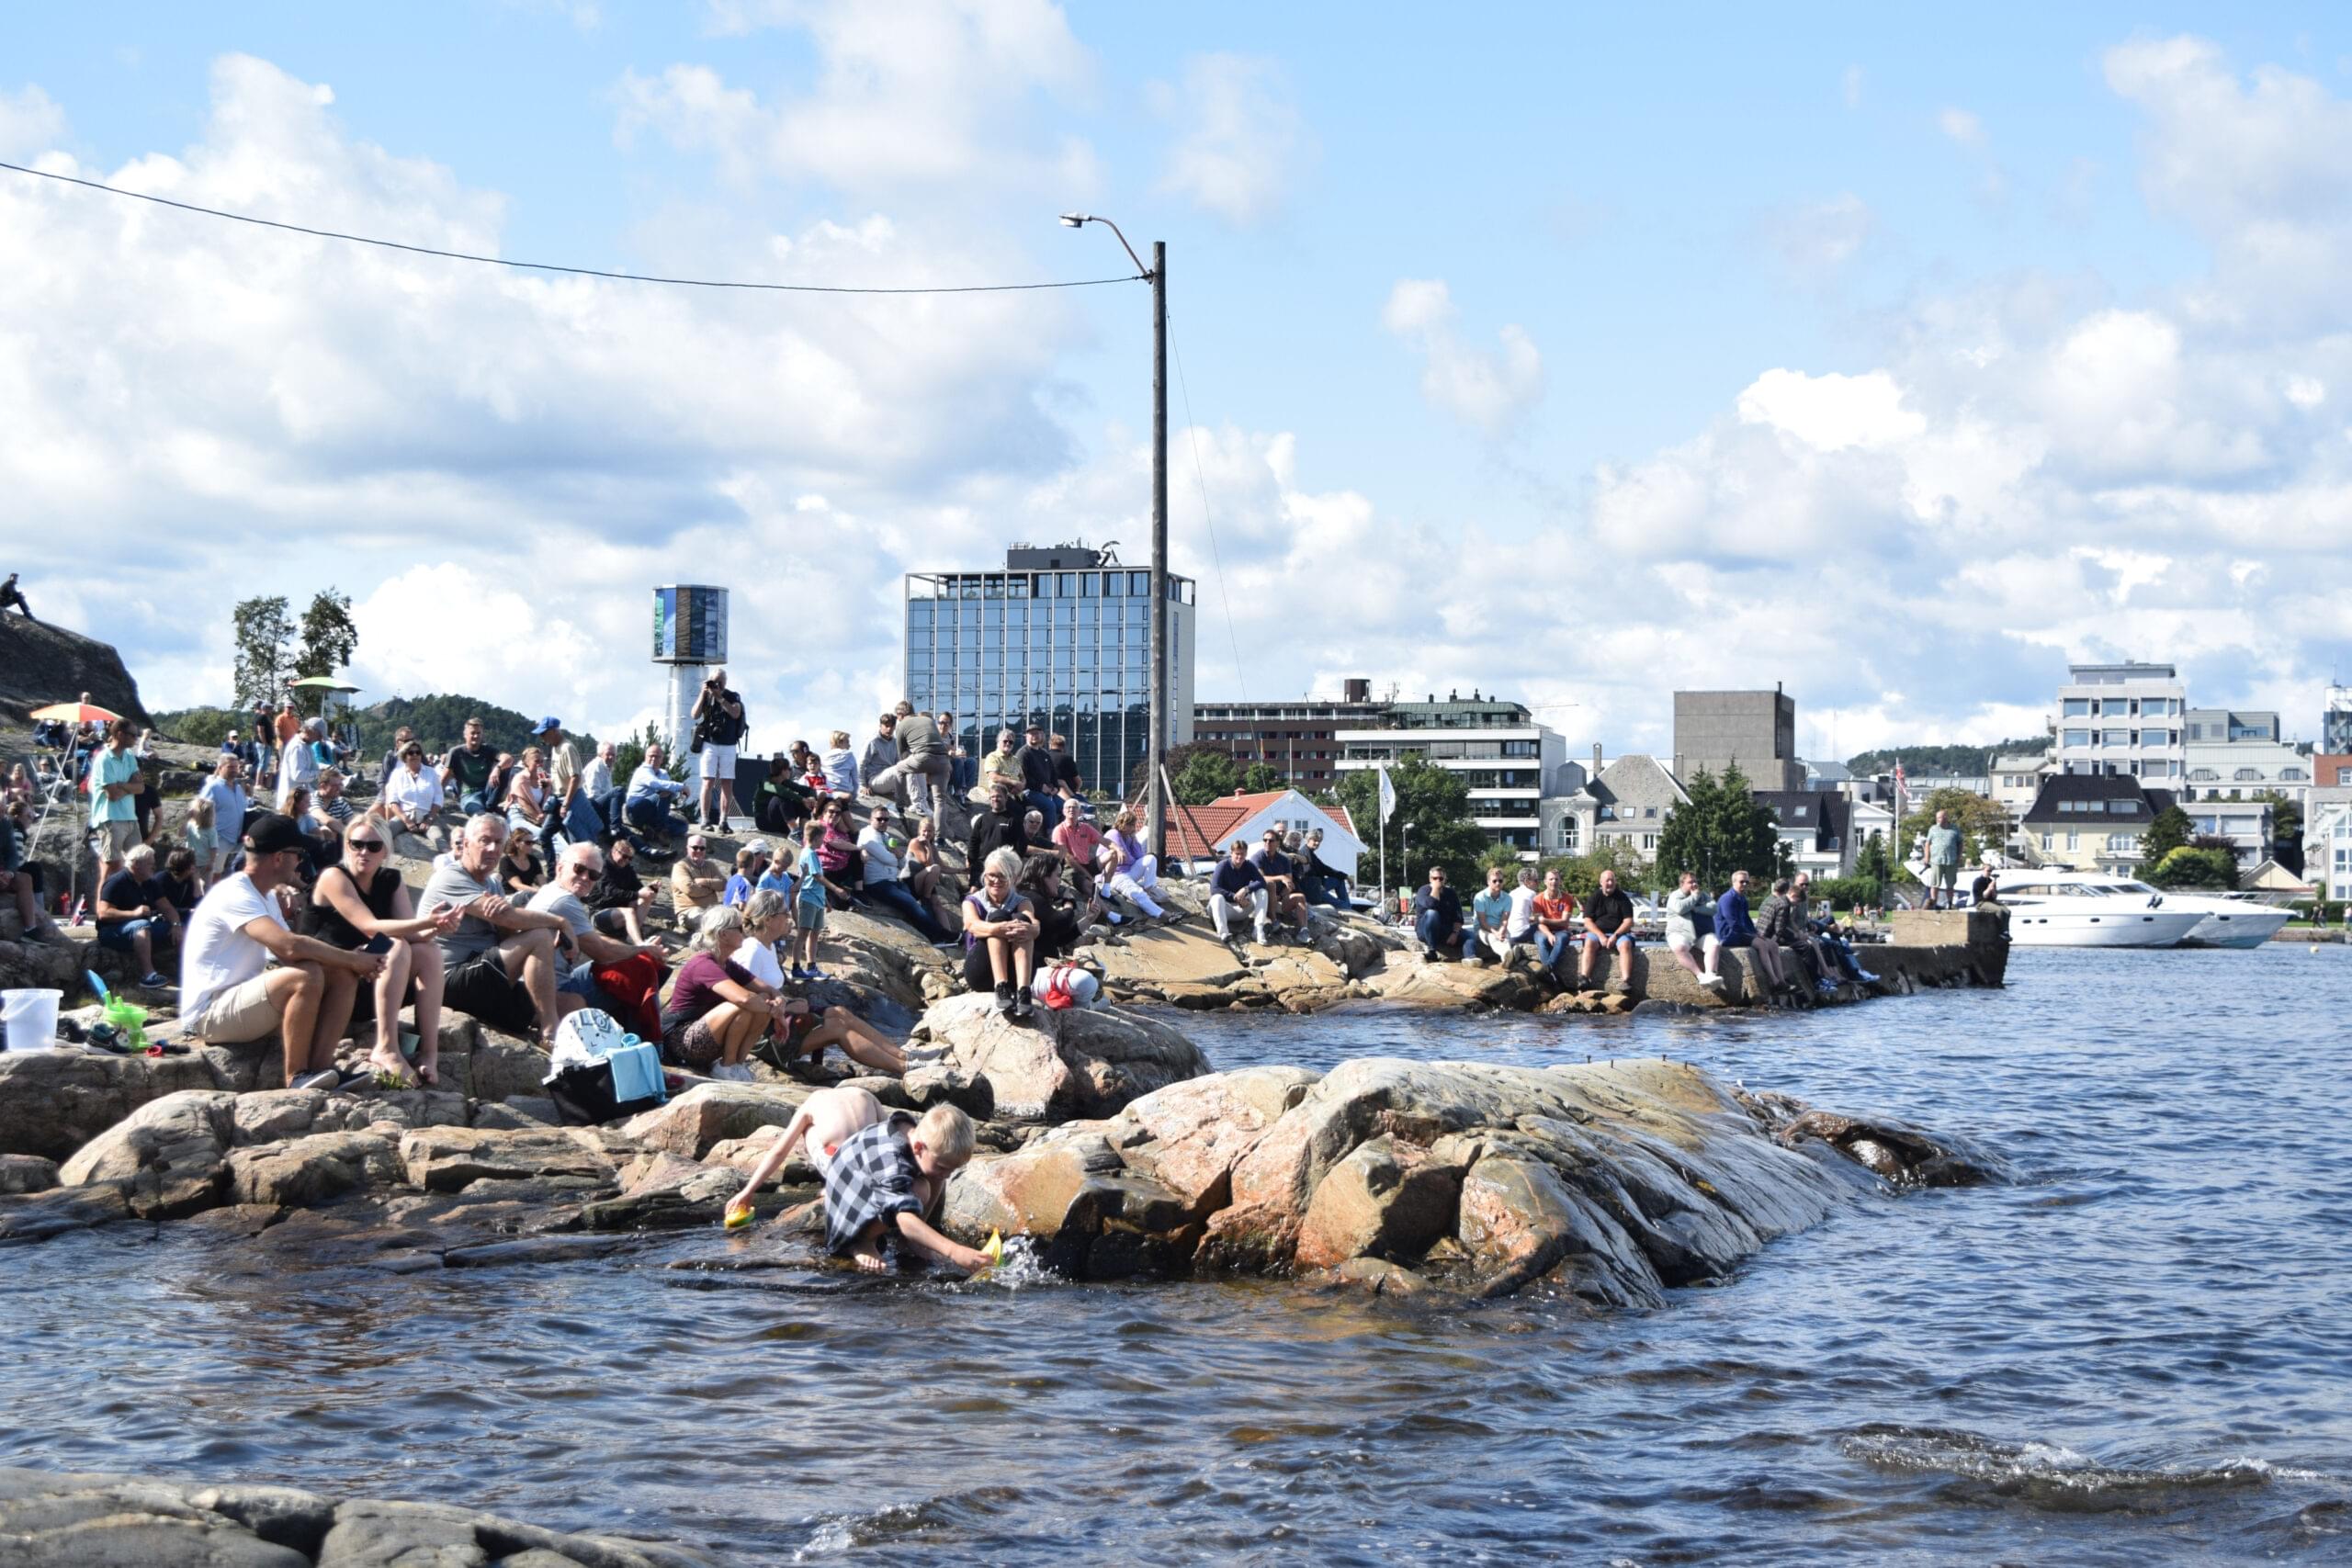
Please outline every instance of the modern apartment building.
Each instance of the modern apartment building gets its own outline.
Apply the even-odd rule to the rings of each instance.
[[[1677,691],[1673,695],[1674,742],[1670,771],[1678,780],[1688,781],[1702,768],[1718,777],[1736,761],[1753,791],[1802,792],[1807,785],[1805,764],[1796,752],[1795,701],[1776,686],[1773,691]]]
[[[1192,740],[1226,748],[1239,772],[1257,762],[1272,767],[1288,786],[1314,795],[1335,789],[1339,777],[1340,731],[1375,728],[1385,725],[1389,705],[1373,701],[1369,679],[1347,679],[1341,698],[1271,699],[1255,702],[1200,702],[1193,705]]]
[[[2332,754],[2352,753],[2352,686],[2330,684],[2326,689],[2323,716],[2321,751]]]
[[[1066,737],[1088,789],[1123,795],[1135,768],[1148,753],[1149,681],[1149,572],[1118,563],[1107,552],[1080,543],[1046,547],[1014,545],[1001,569],[910,573],[905,577],[905,691],[916,707],[956,715],[961,741],[976,757],[993,745],[998,728],[1036,722]],[[1168,579],[1168,744],[1191,739],[1194,663],[1194,582],[1171,573]]]
[[[2180,786],[2187,773],[2187,709],[2185,687],[2173,664],[2127,663],[2069,665],[2068,681],[2057,693],[2055,767],[2059,774],[2125,775],[2167,789]]]
[[[1472,818],[1495,840],[1533,855],[1539,848],[1540,803],[1547,782],[1566,761],[1564,738],[1535,720],[1524,705],[1475,694],[1472,699],[1384,704],[1378,725],[1336,730],[1332,739],[1340,750],[1337,767],[1341,777],[1415,754],[1460,776],[1468,789]]]
[[[2321,897],[2338,902],[2352,900],[2352,786],[2331,786],[2315,790],[2307,804],[2303,832],[2303,876],[2321,890]]]

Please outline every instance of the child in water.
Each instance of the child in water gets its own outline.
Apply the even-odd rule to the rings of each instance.
[[[890,1267],[887,1250],[899,1238],[954,1267],[971,1271],[989,1266],[987,1254],[958,1245],[936,1231],[925,1217],[936,1211],[948,1176],[970,1160],[974,1132],[968,1116],[951,1105],[933,1106],[920,1121],[908,1112],[889,1112],[871,1092],[844,1086],[811,1093],[729,1206],[730,1211],[748,1203],[803,1142],[823,1183],[829,1249],[837,1256],[847,1253],[860,1269],[877,1272]]]

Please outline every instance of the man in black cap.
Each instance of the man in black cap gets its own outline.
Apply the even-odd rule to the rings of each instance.
[[[293,1089],[333,1088],[339,1079],[333,1061],[361,985],[372,980],[382,965],[381,955],[363,950],[344,950],[289,930],[277,892],[295,878],[311,846],[297,822],[280,813],[262,813],[244,823],[244,869],[215,883],[187,920],[181,953],[182,1026],[187,1038],[213,1044],[255,1042],[276,1030],[281,1036],[286,1083]]]

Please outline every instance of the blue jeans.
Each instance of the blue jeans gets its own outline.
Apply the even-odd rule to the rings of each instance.
[[[1344,909],[1349,907],[1341,893],[1342,880],[1337,877],[1309,877],[1303,890],[1310,904],[1315,904],[1337,909]]]
[[[576,794],[565,812],[561,828],[564,836],[572,842],[594,843],[606,826],[595,804],[583,791]]]
[[[950,940],[951,934],[904,883],[894,880],[866,884],[860,891],[863,899],[894,914],[934,942]]]
[[[490,809],[486,796],[480,792],[469,792],[460,796],[459,810],[468,817],[481,813]]]
[[[151,917],[125,920],[119,925],[98,928],[97,936],[100,945],[114,950],[128,953],[134,951],[133,939],[140,931],[148,933],[153,945],[159,947],[168,942],[170,932],[162,918]]]
[[[690,825],[669,810],[665,799],[660,796],[649,795],[627,799],[624,811],[628,824],[647,835],[662,837],[678,837],[690,832]]]
[[[1415,929],[1417,935],[1424,947],[1454,955],[1466,952],[1470,935],[1465,928],[1458,928],[1441,939],[1438,933],[1439,916],[1436,911],[1428,911],[1418,919]]]
[[[1048,834],[1061,823],[1064,802],[1060,796],[1038,791],[1024,791],[1023,795],[1026,808],[1039,811],[1044,817],[1046,829]]]
[[[1564,958],[1575,948],[1577,940],[1576,932],[1565,931],[1555,935],[1538,926],[1533,936],[1539,963],[1544,968],[1556,974]]]
[[[623,813],[623,791],[616,787],[606,791],[595,797],[592,805],[605,831],[616,834],[624,832],[627,825]]]

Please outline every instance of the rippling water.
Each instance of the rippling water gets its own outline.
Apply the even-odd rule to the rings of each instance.
[[[465,1501],[556,1527],[658,1534],[750,1562],[804,1560],[1260,1559],[1804,1562],[2344,1561],[2352,1558],[2352,1187],[2342,1111],[2352,950],[2278,945],[2252,953],[2018,953],[2007,992],[1950,992],[1810,1015],[1739,1019],[1187,1018],[1219,1066],[1383,1054],[1537,1062],[1624,1054],[1668,1054],[1840,1110],[1880,1110],[1974,1138],[2017,1166],[2018,1184],[1874,1201],[1766,1250],[1726,1285],[1679,1292],[1660,1312],[1595,1314],[1561,1302],[1428,1308],[1315,1294],[1279,1284],[892,1286],[792,1269],[728,1273],[667,1267],[763,1246],[706,1232],[656,1238],[602,1262],[402,1275],[278,1261],[186,1227],[122,1226],[0,1253],[0,1461],[269,1479],[347,1493]]]

